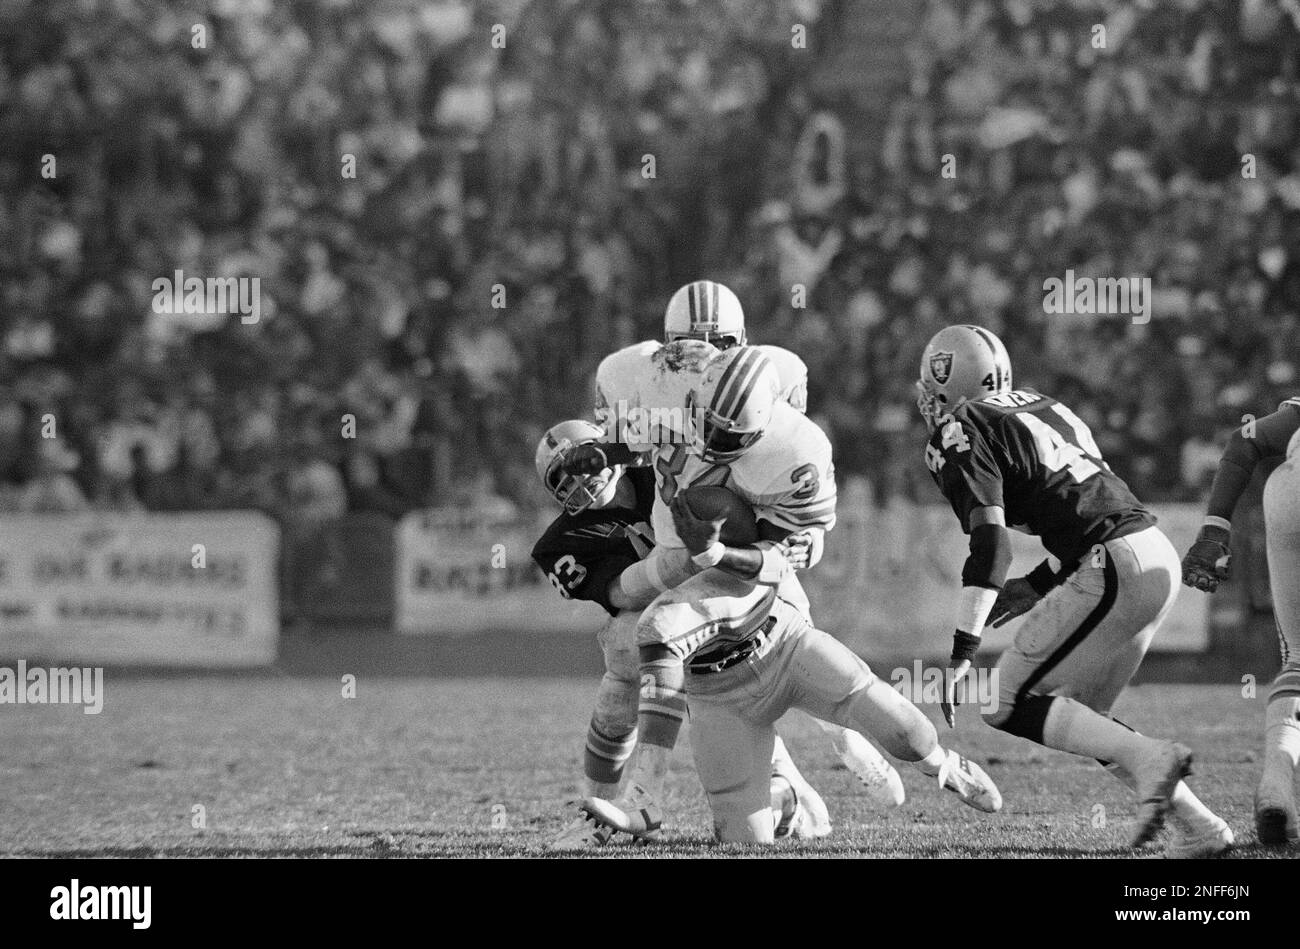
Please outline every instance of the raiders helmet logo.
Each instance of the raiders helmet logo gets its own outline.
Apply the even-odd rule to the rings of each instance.
[[[945,385],[951,374],[954,354],[950,352],[936,352],[929,357],[929,367],[932,375],[937,383]]]

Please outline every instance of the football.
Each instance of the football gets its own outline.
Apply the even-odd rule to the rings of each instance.
[[[697,486],[684,489],[682,493],[688,508],[699,518],[711,520],[722,518],[726,520],[721,532],[721,541],[726,545],[743,546],[755,543],[759,538],[757,520],[751,505],[737,494],[726,488],[717,486]]]

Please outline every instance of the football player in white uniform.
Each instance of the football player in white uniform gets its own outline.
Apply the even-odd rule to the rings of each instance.
[[[716,836],[723,841],[770,842],[773,838],[767,770],[774,739],[773,722],[792,707],[877,738],[896,757],[913,762],[972,806],[991,812],[1001,807],[997,789],[978,767],[940,747],[930,721],[842,644],[811,626],[806,598],[792,571],[815,564],[821,554],[823,533],[835,523],[835,493],[829,443],[818,427],[779,398],[782,386],[770,359],[755,347],[736,346],[711,357],[691,395],[692,420],[698,419],[691,443],[658,448],[655,464],[659,488],[653,518],[658,543],[665,549],[686,547],[704,572],[661,594],[643,613],[639,625],[642,724],[666,700],[680,704],[686,684],[683,662],[689,663],[695,762],[714,814]],[[722,485],[751,503],[759,520],[761,541],[746,547],[727,547],[718,540],[721,523],[695,520],[679,501],[669,508],[682,487]],[[589,799],[586,803],[596,820],[633,835],[658,825],[661,778],[638,771],[620,800]],[[627,458],[625,445],[585,446],[566,455],[564,467],[574,473],[592,472]]]
[[[543,484],[563,509],[534,546],[532,556],[562,597],[597,602],[611,617],[598,637],[606,668],[598,690],[584,748],[584,796],[614,798],[619,791],[623,769],[635,746],[638,711],[638,655],[634,632],[641,610],[654,599],[663,583],[674,585],[700,571],[684,549],[668,551],[654,562],[654,582],[650,580],[648,556],[655,546],[649,522],[657,487],[651,469],[614,467],[587,477],[566,476],[560,469],[561,454],[571,446],[595,442],[604,434],[602,428],[586,420],[569,420],[550,427],[538,444],[534,462]],[[802,819],[788,801],[800,779],[782,746],[774,753],[773,820],[792,836],[817,836],[818,822],[826,824],[824,804],[812,789],[802,789]],[[578,850],[604,846],[614,832],[581,813],[547,845],[553,850]]]
[[[1277,846],[1300,841],[1294,783],[1300,760],[1300,456],[1300,398],[1287,400],[1273,413],[1257,420],[1250,429],[1235,431],[1216,471],[1205,520],[1197,539],[1182,561],[1184,584],[1211,593],[1229,573],[1232,514],[1259,464],[1267,460],[1286,458],[1271,474],[1265,486],[1264,505],[1268,569],[1281,649],[1282,667],[1273,684],[1265,711],[1264,767],[1255,797],[1255,821],[1260,843]]]
[[[608,427],[607,441],[625,444],[636,453],[653,452],[650,462],[660,469],[684,457],[677,451],[691,441],[697,423],[688,410],[689,385],[699,367],[694,364],[703,353],[745,345],[747,336],[743,309],[736,295],[725,285],[703,279],[681,286],[670,298],[664,317],[664,344],[646,340],[610,354],[598,367],[596,385],[596,418]],[[905,790],[895,769],[862,734],[816,718],[818,726],[827,734],[839,759],[857,778],[873,801],[887,808],[902,805]],[[807,367],[797,355],[779,346],[756,346],[778,371],[780,399],[801,414],[807,409]],[[668,735],[651,731],[650,747],[673,747]],[[661,726],[672,729],[673,710],[664,708]],[[670,523],[665,505],[658,514],[661,526]],[[689,350],[671,344],[684,342],[693,343]],[[784,754],[784,746],[777,740],[778,758]],[[802,589],[793,595],[806,604]],[[644,774],[645,780],[654,783],[653,777]]]

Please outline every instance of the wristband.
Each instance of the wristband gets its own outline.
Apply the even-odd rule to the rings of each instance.
[[[691,562],[701,568],[711,568],[721,562],[726,552],[726,546],[719,541],[715,541],[712,545],[703,551],[692,556]]]
[[[1023,578],[1038,595],[1045,595],[1057,585],[1057,577],[1048,560],[1045,560]]]
[[[1227,532],[1231,533],[1231,522],[1227,519],[1215,516],[1205,516],[1202,527],[1215,527]]]
[[[981,638],[965,632],[959,629],[954,634],[951,662],[955,665],[965,661],[973,660],[980,644]]]

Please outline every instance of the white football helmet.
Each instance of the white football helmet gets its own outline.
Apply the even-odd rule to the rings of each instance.
[[[688,400],[692,415],[699,420],[695,431],[694,452],[705,461],[716,464],[727,464],[737,459],[756,443],[770,423],[780,395],[780,382],[778,374],[770,359],[758,347],[738,346],[720,352],[709,361]]]
[[[536,470],[547,490],[569,514],[577,514],[591,507],[606,507],[613,499],[618,482],[625,470],[623,465],[608,467],[593,475],[567,475],[560,469],[564,453],[569,447],[599,441],[605,432],[601,427],[587,420],[575,419],[561,422],[551,427],[539,441],[535,456]]]
[[[932,432],[942,417],[964,402],[1010,392],[1012,387],[1012,373],[1009,357],[1003,344],[993,333],[975,325],[953,325],[945,328],[934,335],[925,348],[921,361],[917,406]]]
[[[664,317],[665,343],[680,339],[696,339],[711,343],[721,349],[745,344],[746,336],[743,309],[736,295],[726,286],[710,280],[698,280],[679,288],[670,299]]]

